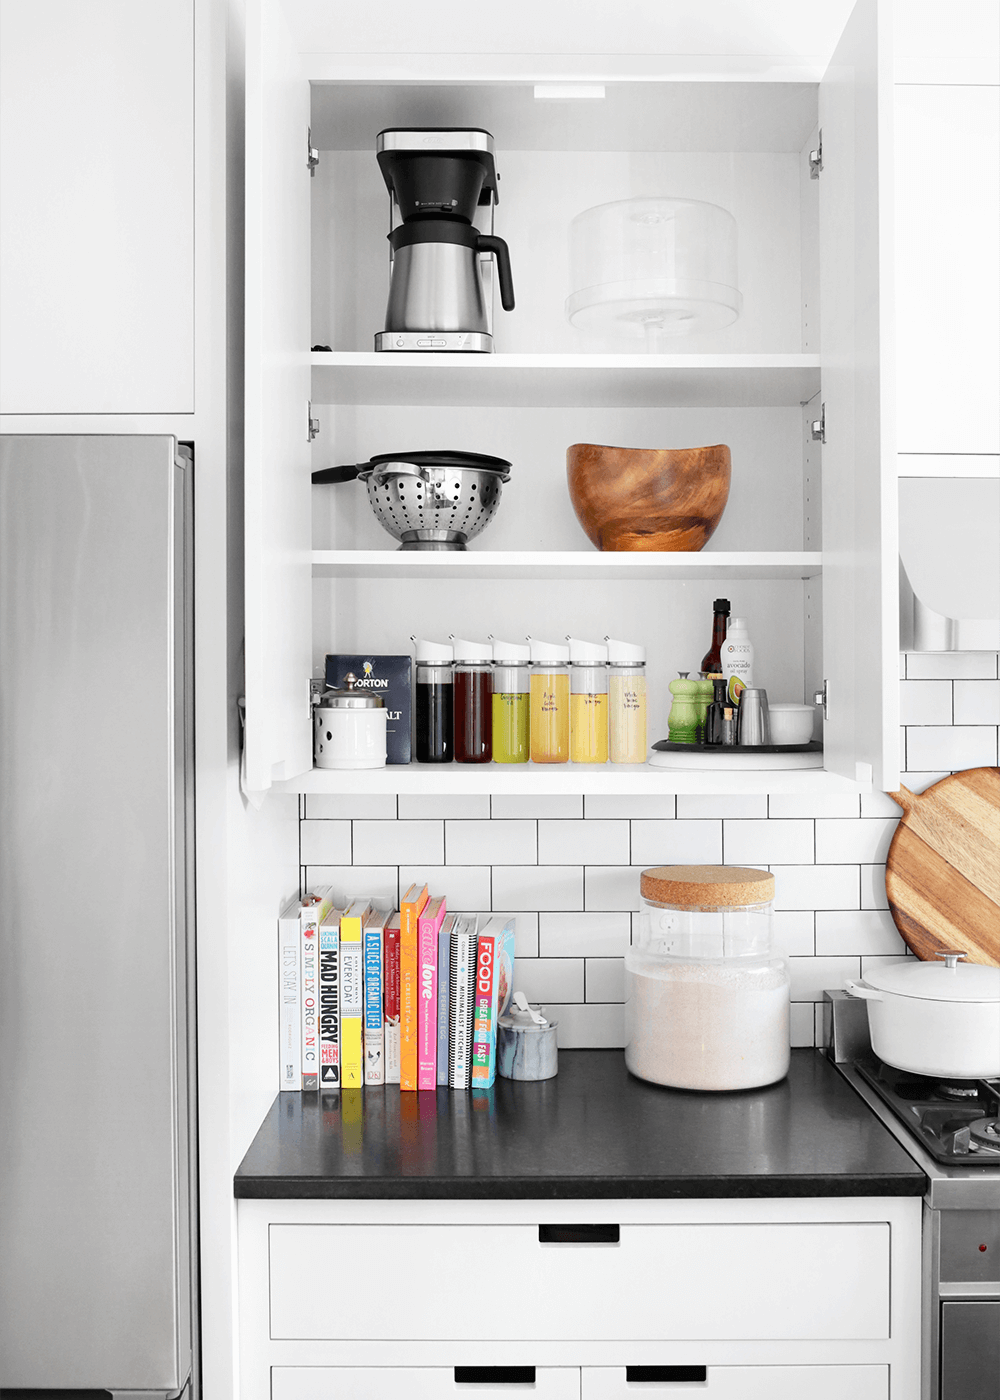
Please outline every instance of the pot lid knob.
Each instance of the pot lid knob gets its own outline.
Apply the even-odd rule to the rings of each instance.
[[[958,964],[959,959],[964,959],[968,957],[967,951],[962,950],[935,950],[934,955],[935,957],[944,959],[946,968],[950,969],[954,969]]]

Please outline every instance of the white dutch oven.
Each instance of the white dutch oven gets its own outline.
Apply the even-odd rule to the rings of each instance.
[[[849,994],[867,1001],[872,1048],[881,1060],[899,1069],[938,1078],[974,1079],[1000,1077],[1000,968],[960,962],[964,952],[943,952],[944,964],[908,960],[866,970],[864,983],[848,979],[844,985]]]

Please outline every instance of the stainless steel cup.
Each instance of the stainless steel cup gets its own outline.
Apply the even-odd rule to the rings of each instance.
[[[770,744],[770,731],[767,696],[766,690],[762,688],[747,688],[741,693],[738,711],[738,743],[743,746],[764,746]]]

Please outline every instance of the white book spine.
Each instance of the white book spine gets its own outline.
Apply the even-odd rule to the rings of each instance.
[[[471,1083],[471,1045],[474,969],[476,938],[467,921],[462,920],[452,932],[450,977],[451,985],[451,1000],[449,1038],[449,1086],[453,1089],[467,1089]]]
[[[281,1091],[300,1090],[301,1084],[300,936],[299,901],[295,899],[288,904],[278,918],[279,992],[279,1087]]]

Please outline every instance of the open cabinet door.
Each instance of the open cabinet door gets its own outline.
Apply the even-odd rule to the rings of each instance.
[[[311,668],[311,493],[308,406],[310,394],[310,171],[308,163],[309,85],[300,75],[298,57],[276,0],[248,0],[246,7],[246,139],[245,504],[246,714],[244,787],[250,792],[264,792],[272,782],[303,772],[312,766],[309,691]]]
[[[824,670],[828,701],[824,736],[826,769],[891,792],[898,783],[898,568],[892,308],[892,107],[891,4],[886,0],[858,0],[820,86],[822,169],[820,175],[821,367],[826,439],[822,449]]]

